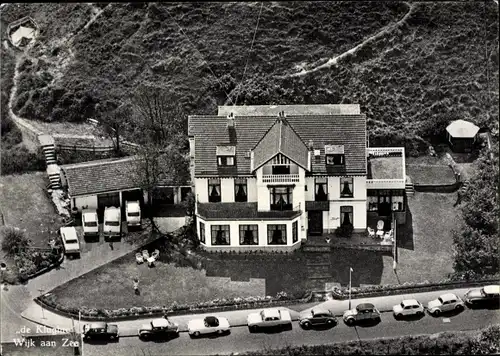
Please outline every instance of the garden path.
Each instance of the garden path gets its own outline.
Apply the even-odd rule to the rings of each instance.
[[[363,47],[369,43],[373,41],[378,39],[389,32],[394,30],[406,22],[409,17],[412,13],[415,5],[412,3],[404,3],[408,8],[407,12],[400,20],[395,23],[390,24],[386,26],[381,30],[377,33],[367,38],[362,42],[349,50],[337,56],[330,59],[325,63],[311,69],[307,70],[303,69],[301,72],[290,74],[284,77],[298,77],[306,75],[317,71],[323,69],[329,68],[337,65],[343,59],[349,55],[353,55]]]

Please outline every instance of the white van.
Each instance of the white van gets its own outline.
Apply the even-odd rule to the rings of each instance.
[[[121,237],[121,213],[120,208],[114,207],[106,207],[104,212],[104,216],[103,233],[105,238]]]
[[[83,210],[82,211],[82,224],[84,237],[91,236],[99,236],[99,231],[97,211],[94,209],[85,209]]]
[[[127,226],[141,226],[141,214],[140,205],[139,201],[127,201],[126,204],[126,216]]]
[[[60,233],[66,256],[67,255],[76,255],[80,256],[80,246],[77,233],[75,227],[60,227]]]

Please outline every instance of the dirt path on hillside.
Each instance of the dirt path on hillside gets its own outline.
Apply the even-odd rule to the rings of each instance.
[[[39,145],[37,136],[46,133],[52,133],[52,130],[38,125],[31,124],[29,119],[22,118],[14,113],[13,108],[15,102],[19,77],[19,67],[23,59],[26,58],[36,63],[38,59],[31,56],[26,52],[15,57],[15,64],[13,82],[9,98],[8,107],[9,114],[16,125],[20,128],[23,133],[23,143],[30,151],[36,151]],[[72,48],[74,38],[80,33],[88,28],[103,12],[107,8],[113,4],[109,4],[101,10],[92,4],[88,4],[93,8],[93,15],[85,25],[77,32],[71,35],[67,38],[63,39],[61,45],[66,47],[69,56],[57,62],[48,60],[45,55],[43,59],[51,64],[53,68],[52,72],[54,79],[62,76],[64,68],[66,67],[74,56]],[[88,139],[91,135],[55,134],[57,136],[66,137]],[[92,138],[97,137],[92,135]]]
[[[325,63],[323,64],[308,70],[304,70],[304,68],[301,72],[290,74],[283,77],[297,77],[306,75],[317,71],[335,66],[344,58],[349,55],[353,55],[358,51],[364,46],[373,41],[378,39],[384,35],[392,31],[400,26],[405,23],[413,11],[415,6],[414,3],[408,4],[409,3],[404,3],[408,8],[408,10],[404,16],[399,20],[395,23],[390,24],[386,26],[381,30],[375,34],[369,37],[364,40],[359,44],[347,51],[337,56],[330,59]]]

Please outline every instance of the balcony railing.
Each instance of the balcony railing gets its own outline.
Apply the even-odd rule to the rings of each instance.
[[[299,174],[286,174],[276,175],[278,174],[272,175],[263,175],[262,181],[265,183],[284,183],[295,182],[299,182]]]
[[[400,156],[404,155],[404,148],[402,147],[371,147],[366,150],[368,156],[380,157],[383,156]]]
[[[367,189],[405,189],[405,179],[367,179],[366,181],[366,185]]]

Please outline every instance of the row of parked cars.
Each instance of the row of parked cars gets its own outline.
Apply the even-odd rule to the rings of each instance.
[[[122,224],[121,209],[117,207],[106,207],[104,211],[103,228],[103,234],[105,239],[121,238],[122,233]],[[100,234],[97,210],[93,209],[82,209],[82,225],[84,238],[99,238]],[[66,255],[79,256],[81,251],[77,232],[75,227],[61,227],[60,234]],[[125,206],[126,222],[128,227],[141,227],[141,211],[139,201],[127,201]]]
[[[393,314],[397,319],[410,316],[423,316],[426,310],[432,315],[437,316],[443,313],[455,310],[460,311],[464,309],[466,304],[470,306],[479,305],[486,306],[500,302],[500,285],[490,285],[485,287],[468,290],[463,299],[452,293],[446,293],[429,302],[426,307],[415,299],[407,299],[393,307]],[[250,313],[247,317],[247,325],[251,333],[266,328],[292,328],[292,319],[289,311],[276,308],[268,308],[255,313]],[[231,328],[227,318],[216,316],[206,316],[208,317],[191,320],[187,323],[188,333],[191,337],[198,337],[205,334],[229,334]],[[164,339],[179,336],[179,325],[165,317],[157,319],[141,326],[138,331],[139,337],[143,339],[160,338]],[[337,324],[337,318],[330,310],[317,306],[301,314],[299,318],[299,325],[306,330],[316,326],[333,326]],[[380,321],[380,312],[372,303],[361,303],[354,308],[343,313],[343,320],[347,325],[351,326],[361,322],[372,321]],[[95,323],[84,326],[84,338],[105,337],[111,339],[118,339],[118,328],[116,324]]]

